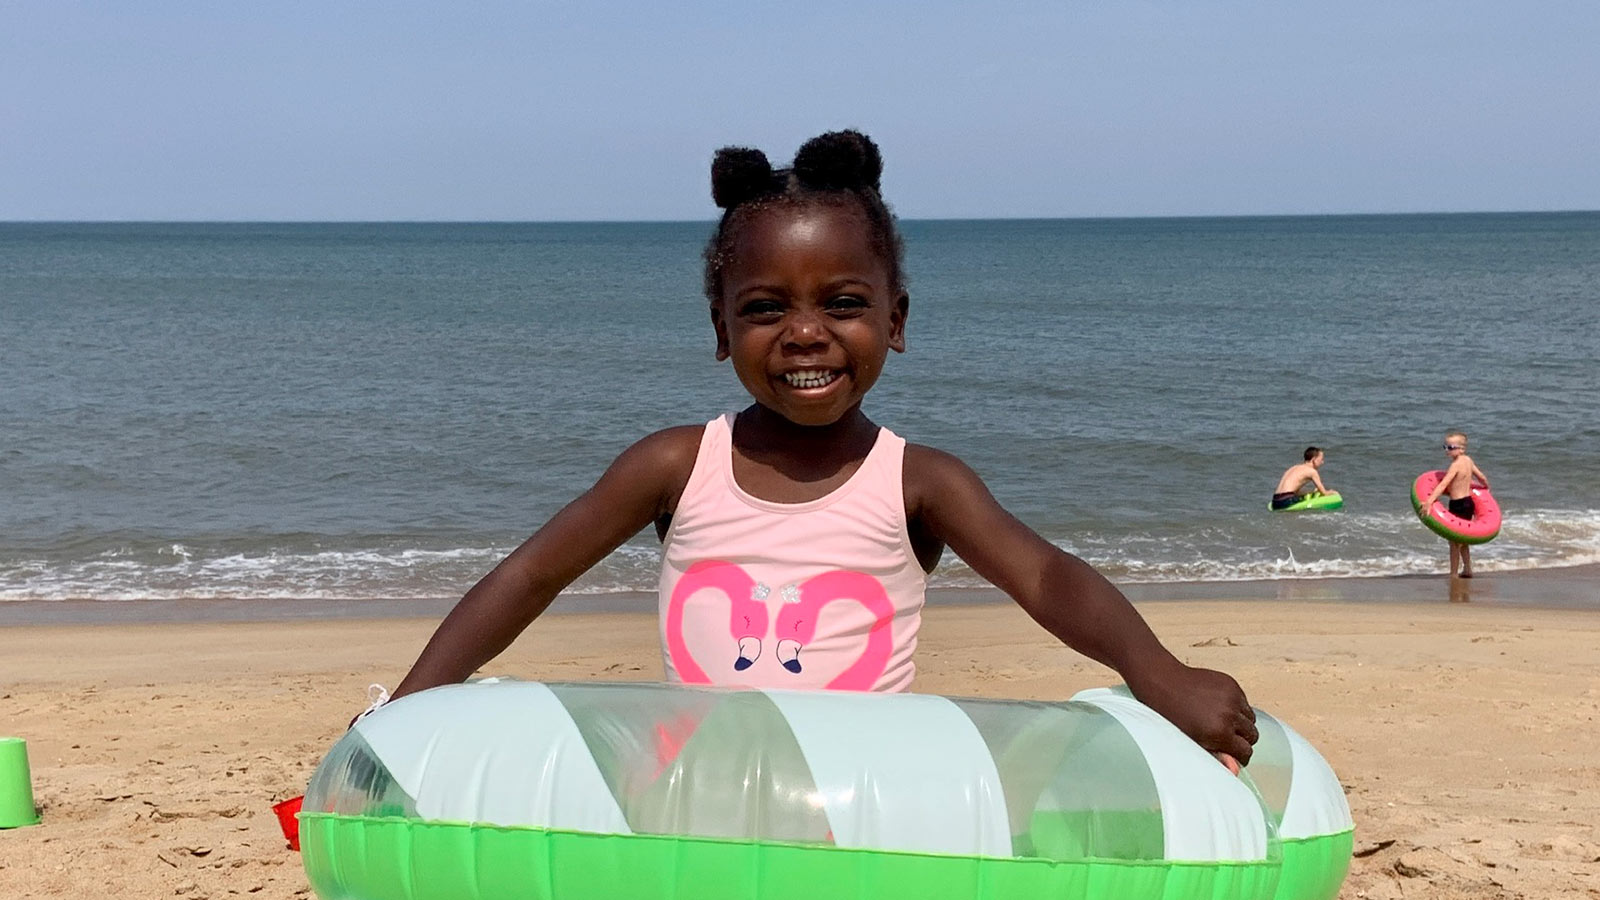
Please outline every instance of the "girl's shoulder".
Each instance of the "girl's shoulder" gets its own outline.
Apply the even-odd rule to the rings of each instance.
[[[959,458],[952,454],[927,445],[906,441],[904,451],[907,469],[919,468],[924,466],[943,467],[952,465],[966,467]]]
[[[649,496],[659,509],[671,510],[690,479],[705,429],[705,425],[687,425],[668,428],[646,435],[624,450],[609,467],[598,486],[617,492],[619,497]]]
[[[634,443],[619,457],[618,463],[625,461],[664,472],[676,472],[681,470],[685,481],[693,466],[702,442],[706,426],[701,424],[669,427],[649,434]]]
[[[934,502],[957,500],[971,495],[975,491],[987,495],[987,489],[975,471],[953,454],[925,445],[908,442],[905,446],[902,473],[903,489],[908,510],[919,510]]]

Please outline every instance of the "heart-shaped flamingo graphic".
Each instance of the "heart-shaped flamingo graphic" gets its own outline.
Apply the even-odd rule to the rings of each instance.
[[[798,585],[792,602],[787,595],[776,622],[777,655],[785,670],[798,674],[803,670],[798,654],[813,640],[822,608],[838,600],[852,600],[864,606],[873,618],[860,657],[824,686],[829,689],[870,690],[887,666],[891,654],[893,606],[879,581],[864,573],[838,570],[819,574]],[[738,648],[734,671],[744,671],[760,654],[769,621],[767,606],[758,598],[766,593],[739,565],[715,559],[694,563],[678,581],[669,599],[665,629],[669,657],[683,683],[709,683],[713,681],[693,657],[683,637],[684,608],[689,597],[701,590],[712,589],[723,593],[730,602],[729,631]]]

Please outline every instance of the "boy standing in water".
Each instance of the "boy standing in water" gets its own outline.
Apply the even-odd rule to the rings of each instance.
[[[1446,435],[1443,447],[1451,461],[1445,473],[1421,507],[1420,514],[1423,518],[1429,516],[1434,502],[1444,493],[1449,492],[1448,510],[1451,514],[1469,520],[1475,516],[1476,505],[1472,495],[1472,479],[1476,478],[1481,481],[1485,489],[1489,490],[1489,480],[1466,453],[1467,437],[1463,432],[1452,432]],[[1458,571],[1461,578],[1472,578],[1470,545],[1449,540],[1450,558],[1450,575],[1455,576]]]
[[[1324,463],[1324,454],[1320,447],[1310,446],[1305,449],[1302,463],[1291,466],[1282,475],[1271,501],[1271,510],[1280,510],[1288,507],[1302,498],[1304,484],[1308,481],[1314,483],[1316,493],[1330,493],[1321,482],[1318,471]]]

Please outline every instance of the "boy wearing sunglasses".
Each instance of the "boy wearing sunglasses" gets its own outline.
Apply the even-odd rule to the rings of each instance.
[[[1475,477],[1482,483],[1485,489],[1489,490],[1489,480],[1466,453],[1467,436],[1460,432],[1452,432],[1446,435],[1443,448],[1452,461],[1444,475],[1422,505],[1421,515],[1426,518],[1431,512],[1433,503],[1444,493],[1449,492],[1448,509],[1451,514],[1464,519],[1472,519],[1477,511],[1472,494],[1472,482]],[[1450,573],[1465,578],[1472,578],[1470,552],[1470,545],[1450,541]]]

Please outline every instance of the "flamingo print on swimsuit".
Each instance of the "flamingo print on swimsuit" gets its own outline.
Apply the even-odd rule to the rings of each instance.
[[[859,657],[825,684],[826,689],[870,691],[889,663],[892,647],[893,605],[878,580],[861,572],[834,570],[780,588],[781,605],[771,637],[776,638],[775,657],[786,671],[798,675],[805,670],[800,654],[815,637],[821,610],[836,601],[854,601],[873,618]],[[733,680],[725,677],[713,679],[692,655],[683,634],[684,607],[691,596],[703,590],[713,590],[727,597],[729,604],[729,634],[738,651],[732,667],[735,673],[747,671],[762,654],[771,618],[765,601],[772,589],[752,578],[741,566],[727,561],[705,560],[693,564],[677,582],[670,597],[665,622],[665,637],[670,658],[682,682],[706,684]]]

